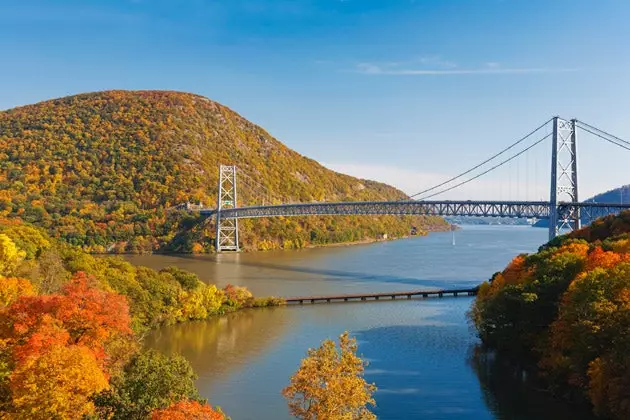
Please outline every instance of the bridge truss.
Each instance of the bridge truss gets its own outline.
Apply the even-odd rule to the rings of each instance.
[[[200,213],[207,217],[215,217],[217,230],[216,251],[238,250],[238,220],[246,218],[339,215],[391,215],[470,216],[512,218],[545,219],[549,221],[549,239],[556,237],[561,231],[579,229],[583,221],[589,223],[595,219],[630,208],[630,203],[605,203],[579,202],[578,191],[578,173],[576,128],[580,128],[622,148],[630,151],[630,143],[595,127],[577,120],[564,120],[558,117],[554,117],[529,134],[478,165],[446,181],[411,196],[424,195],[418,200],[373,202],[321,202],[238,207],[236,191],[236,166],[220,166],[218,205],[216,209],[201,209]],[[426,199],[466,184],[504,165],[551,136],[552,140],[550,192],[549,201],[430,201]],[[480,173],[454,185],[449,184],[469,174],[523,142],[546,126],[550,121],[553,125],[552,133],[548,134],[520,152]]]
[[[388,202],[350,202],[328,203],[310,203],[247,207],[228,209],[221,210],[221,218],[230,219],[272,217],[343,215],[396,215],[459,216],[518,218],[550,219],[550,203],[545,201],[532,202],[524,201],[515,201],[511,202],[499,201],[392,201]],[[610,203],[557,203],[557,212],[560,218],[568,218],[577,213],[581,213],[585,219],[591,220],[626,209],[630,209],[630,204]],[[216,216],[217,211],[212,209],[206,209],[199,212],[203,215],[210,217]]]

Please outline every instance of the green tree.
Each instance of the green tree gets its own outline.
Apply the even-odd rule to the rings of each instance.
[[[348,332],[344,332],[339,338],[339,348],[333,340],[325,340],[318,349],[309,349],[307,358],[303,359],[300,368],[291,378],[291,383],[282,392],[287,400],[291,413],[298,418],[312,420],[334,420],[376,419],[375,415],[368,410],[367,405],[376,405],[372,395],[376,388],[374,384],[367,383],[363,377],[364,369],[367,364],[357,354],[357,348],[356,339],[350,338]]]
[[[117,419],[145,419],[154,409],[163,409],[184,399],[203,402],[200,398],[194,384],[196,377],[188,361],[180,356],[169,357],[153,350],[149,350],[138,355],[126,366],[122,374],[112,379],[110,383],[111,389],[102,393],[95,397],[95,404],[100,415],[106,418]]]

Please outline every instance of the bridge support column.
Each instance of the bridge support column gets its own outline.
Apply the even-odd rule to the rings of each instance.
[[[219,177],[218,202],[216,216],[216,231],[215,248],[218,253],[226,250],[239,251],[238,232],[238,219],[235,217],[223,218],[221,215],[221,209],[237,208],[236,175],[236,166],[231,166],[221,165]]]
[[[574,230],[579,229],[581,225],[579,208],[571,205],[579,201],[578,192],[578,174],[575,120],[567,121],[555,116],[553,122],[550,201],[549,216],[549,240],[553,240],[562,230]]]

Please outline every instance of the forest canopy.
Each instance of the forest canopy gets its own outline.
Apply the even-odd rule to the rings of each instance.
[[[551,389],[555,394],[578,400],[585,399],[593,405],[595,412],[605,418],[630,419],[630,210],[617,215],[596,220],[591,226],[554,239],[535,254],[516,256],[504,270],[482,285],[470,314],[484,344],[525,365],[535,365]]]
[[[261,128],[224,106],[198,95],[163,91],[105,91],[62,98],[0,112],[0,216],[15,218],[46,228],[53,236],[92,252],[149,252],[153,251],[206,252],[212,249],[215,228],[197,213],[184,211],[179,207],[187,202],[214,206],[216,202],[219,164],[233,164],[238,166],[239,203],[243,205],[286,202],[392,200],[406,197],[402,192],[384,184],[355,178],[334,172],[286,147]],[[347,217],[273,218],[241,223],[241,241],[244,249],[299,248],[306,246],[380,238],[384,233],[393,238],[408,235],[414,225],[420,234],[425,230],[446,228],[445,220],[435,217]]]

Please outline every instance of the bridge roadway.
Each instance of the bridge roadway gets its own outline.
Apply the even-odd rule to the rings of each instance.
[[[405,297],[408,299],[415,297],[427,298],[431,296],[436,296],[441,298],[445,296],[451,296],[456,297],[460,295],[469,296],[476,296],[478,287],[467,289],[450,289],[410,291],[402,292],[374,293],[349,294],[322,296],[307,296],[283,298],[287,304],[297,304],[310,303],[325,302],[329,303],[334,302],[365,301],[372,301],[389,298],[394,301],[397,297]]]
[[[420,215],[443,216],[470,216],[549,219],[550,203],[545,201],[387,201],[385,202],[323,202],[230,208],[221,209],[220,214],[222,219],[271,217],[286,216],[344,215]],[[578,203],[558,203],[559,219],[578,210],[583,218],[590,221],[600,217],[626,209],[630,209],[630,203],[601,203],[582,202]],[[201,214],[210,217],[216,215],[217,209],[200,209]]]

